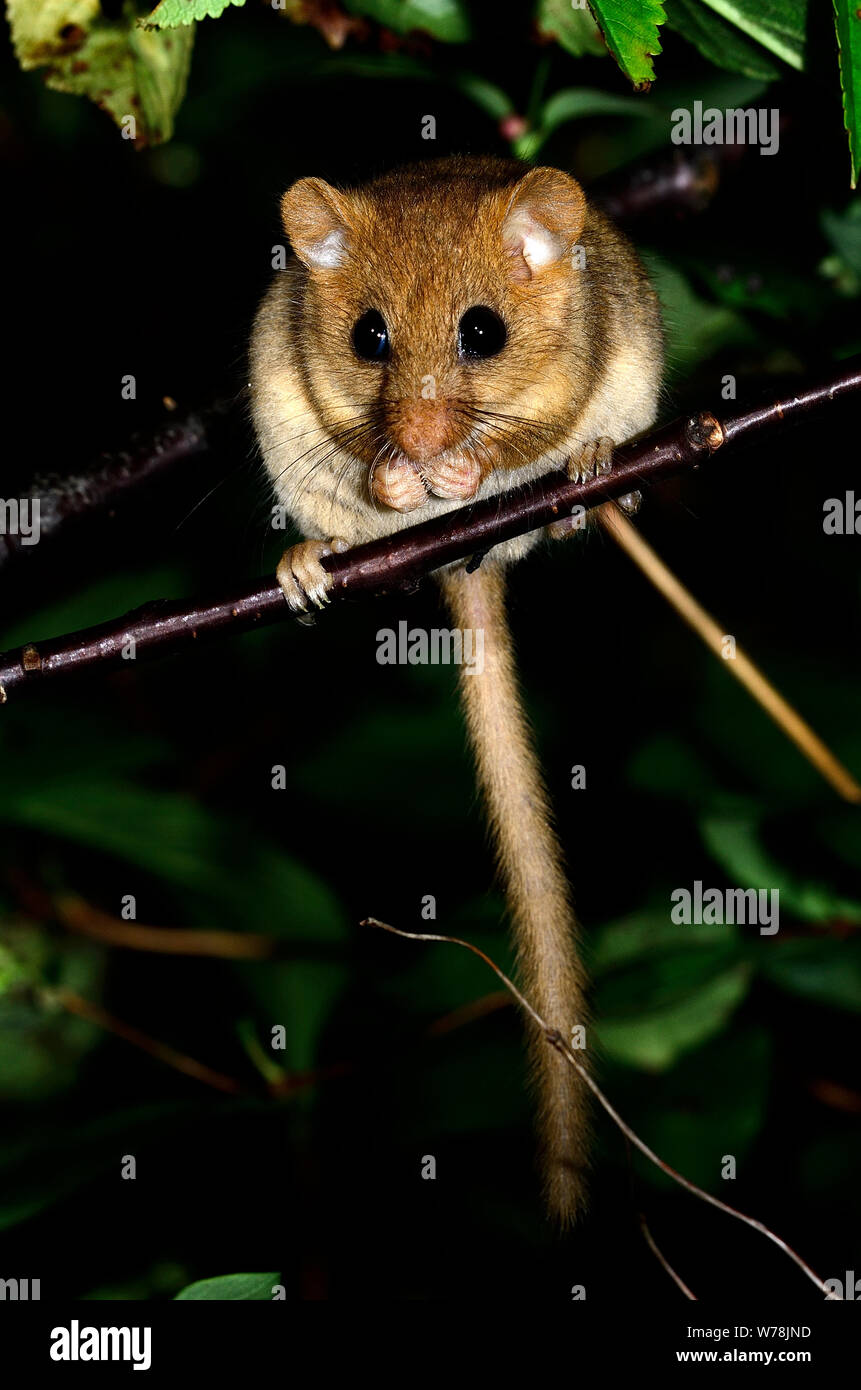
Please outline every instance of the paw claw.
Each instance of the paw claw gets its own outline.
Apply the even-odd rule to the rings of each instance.
[[[566,472],[571,480],[578,483],[584,482],[592,476],[599,476],[610,472],[612,468],[612,458],[615,442],[607,436],[601,436],[584,444],[577,453],[570,458],[566,467]]]
[[[331,577],[321,564],[322,558],[333,553],[340,553],[349,548],[347,543],[339,539],[329,542],[310,540],[301,542],[285,552],[280,561],[276,571],[276,577],[286,600],[292,611],[298,613],[307,613],[310,608],[321,608],[330,602]]]
[[[582,483],[591,478],[609,473],[612,469],[612,460],[614,441],[607,436],[602,436],[581,446],[577,452],[568,459],[566,466],[567,477],[573,482]],[[548,532],[552,539],[563,539],[573,531],[583,529],[586,521],[586,514],[578,507],[575,514],[561,518],[549,525]]]

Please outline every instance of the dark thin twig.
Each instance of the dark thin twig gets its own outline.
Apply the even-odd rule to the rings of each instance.
[[[30,560],[43,554],[44,547],[77,524],[115,517],[136,498],[140,491],[188,461],[210,452],[219,438],[227,436],[232,402],[225,400],[215,402],[207,408],[170,417],[153,435],[136,435],[122,451],[103,455],[89,468],[68,476],[50,475],[37,477],[18,501],[39,506],[39,545],[23,544],[21,536],[0,532],[0,570],[14,562]]]
[[[655,217],[665,220],[669,214],[682,215],[704,211],[715,196],[724,177],[750,158],[751,146],[730,142],[721,146],[676,148],[672,155],[642,162],[619,173],[603,177],[588,188],[589,197],[616,221],[627,224]],[[791,120],[783,115],[778,123],[782,141],[791,128]]]
[[[489,966],[541,1030],[547,1040],[572,1066],[622,1133],[647,1159],[678,1184],[705,1202],[762,1234],[786,1254],[826,1297],[834,1297],[825,1284],[806,1262],[781,1238],[764,1224],[721,1201],[679,1173],[657,1155],[622,1118],[574,1054],[558,1030],[548,1025],[496,963],[475,945],[462,939],[440,934],[413,933],[396,928],[375,918],[367,918],[360,925],[374,927],[406,939],[424,942],[441,942],[462,946],[477,956]]]
[[[641,1231],[648,1246],[659,1262],[688,1300],[697,1301],[697,1298],[672,1267],[655,1242],[644,1216],[640,1213],[639,1220]]]
[[[119,1037],[170,1067],[204,1084],[228,1094],[241,1094],[243,1088],[238,1081],[205,1065],[152,1037],[108,1012],[99,1005],[66,988],[44,990],[46,1001],[60,1005],[67,1011]]]
[[[734,445],[772,434],[786,423],[815,415],[839,400],[861,392],[861,361],[855,359],[823,382],[757,408],[726,413],[720,418],[708,411],[672,423],[616,450],[612,472],[574,484],[561,469],[501,496],[494,496],[347,552],[331,555],[323,562],[333,579],[330,598],[334,600],[413,587],[430,571],[572,514],[578,508],[587,509],[703,463],[718,452],[725,455]],[[44,680],[103,665],[160,655],[187,647],[203,637],[235,633],[285,619],[291,613],[273,577],[211,601],[152,603],[108,623],[0,655],[0,704],[16,692]]]

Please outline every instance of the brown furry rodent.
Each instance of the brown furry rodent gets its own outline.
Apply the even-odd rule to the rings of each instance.
[[[566,173],[493,158],[456,157],[403,168],[352,191],[338,190],[318,179],[301,179],[283,195],[281,217],[296,258],[277,274],[257,313],[251,349],[251,395],[258,440],[278,498],[308,539],[286,552],[277,572],[288,603],[298,610],[323,604],[329,580],[319,561],[328,551],[368,541],[565,465],[575,477],[607,466],[612,447],[647,428],[655,418],[662,362],[662,341],[657,302],[634,250]],[[496,546],[472,574],[462,565],[449,566],[437,576],[456,627],[484,631],[484,673],[461,675],[461,693],[513,926],[524,993],[543,1018],[567,1037],[585,1017],[584,982],[567,880],[519,691],[505,612],[505,568],[536,544],[535,533]],[[535,1029],[531,1044],[546,1201],[552,1216],[565,1225],[582,1209],[588,1142],[587,1087]]]

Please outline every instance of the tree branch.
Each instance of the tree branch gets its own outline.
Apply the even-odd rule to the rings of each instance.
[[[723,145],[706,148],[675,148],[671,155],[656,159],[652,157],[622,171],[601,178],[588,188],[589,197],[617,222],[627,224],[658,216],[665,219],[669,213],[678,216],[704,211],[715,196],[726,174],[749,160],[753,146],[728,141]],[[778,121],[781,141],[792,131],[793,121],[783,113]]]
[[[218,399],[205,408],[174,416],[152,435],[136,435],[122,452],[103,455],[89,468],[65,478],[54,474],[37,477],[20,501],[40,501],[40,546],[22,545],[18,537],[0,534],[0,571],[13,562],[42,558],[46,542],[53,542],[76,524],[119,516],[139,490],[164,477],[188,459],[208,453],[230,439],[236,400]],[[708,149],[675,148],[667,157],[649,157],[591,183],[588,196],[619,224],[628,225],[650,219],[702,213],[714,199],[725,174],[750,155],[750,146],[730,143]],[[788,119],[782,115],[779,128],[783,136]],[[165,397],[166,409],[175,410],[175,404]]]
[[[757,1231],[778,1247],[826,1297],[834,1298],[826,1284],[791,1246],[762,1222],[730,1206],[685,1177],[657,1155],[624,1120],[577,1057],[558,1029],[547,1023],[491,957],[469,941],[441,934],[407,932],[370,916],[359,925],[372,927],[408,940],[427,942],[440,942],[464,947],[491,968],[522,1009],[541,1031],[545,1039],[576,1071],[628,1142],[640,1151],[645,1158],[679,1185],[703,1201]]]
[[[337,600],[416,586],[421,578],[438,567],[469,557],[478,558],[495,545],[574,513],[576,508],[588,509],[696,466],[760,435],[770,436],[787,424],[820,413],[840,399],[861,393],[861,359],[854,359],[823,382],[764,405],[717,416],[707,411],[672,423],[616,450],[612,472],[573,484],[562,471],[554,471],[523,487],[489,498],[344,553],[331,555],[322,562],[334,579],[329,598]],[[273,577],[214,599],[188,602],[158,601],[110,622],[0,655],[0,704],[40,682],[101,666],[178,651],[204,638],[239,632],[285,619],[291,613]]]
[[[217,439],[228,436],[233,402],[218,399],[205,409],[187,412],[168,420],[152,435],[135,435],[124,450],[103,455],[87,470],[64,477],[53,474],[37,477],[19,501],[39,504],[39,546],[24,544],[19,536],[0,532],[0,569],[42,553],[45,543],[53,541],[77,524],[114,517],[130,504],[139,491],[160,479],[182,463],[211,451]],[[175,409],[173,402],[166,402],[168,409]]]

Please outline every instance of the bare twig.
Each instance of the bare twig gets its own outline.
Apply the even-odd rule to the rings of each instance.
[[[28,560],[43,554],[45,545],[80,523],[115,517],[144,488],[180,465],[212,450],[215,438],[224,434],[232,406],[230,401],[218,400],[203,410],[187,412],[170,419],[152,435],[134,437],[122,451],[101,456],[89,469],[65,477],[52,474],[37,478],[20,500],[39,505],[39,546],[24,545],[18,535],[0,533],[0,570],[15,561]]]
[[[728,672],[736,678],[839,795],[849,802],[861,804],[861,785],[835,756],[823,741],[741,649],[736,646],[733,658],[724,660],[725,631],[689,592],[613,502],[601,508],[599,515],[602,525],[682,618],[722,662]]]
[[[627,224],[658,216],[664,219],[670,214],[682,215],[702,212],[710,204],[726,174],[750,158],[751,146],[728,141],[725,145],[702,148],[676,148],[671,156],[645,160],[619,173],[604,177],[588,188],[589,196],[615,220]],[[782,114],[779,123],[781,141],[791,128],[791,119]]]
[[[442,942],[464,947],[485,962],[494,972],[528,1015],[542,1031],[547,1041],[569,1062],[628,1141],[632,1144],[653,1164],[678,1184],[705,1202],[762,1234],[798,1266],[810,1281],[827,1297],[834,1297],[826,1285],[804,1260],[781,1238],[764,1224],[721,1201],[679,1173],[657,1155],[622,1118],[591,1076],[576,1057],[558,1030],[548,1025],[496,963],[473,943],[447,935],[406,932],[374,918],[367,918],[360,925],[374,927],[406,939],[424,942]]]
[[[688,1300],[697,1301],[696,1297],[669,1263],[655,1242],[644,1216],[640,1213],[639,1220],[641,1231],[648,1246],[659,1262]]]
[[[615,221],[627,224],[657,215],[664,216],[668,213],[697,213],[704,210],[716,194],[721,178],[721,165],[735,162],[743,148],[735,145],[720,147],[721,157],[714,152],[695,149],[679,151],[672,157],[641,165],[618,176],[609,177],[589,187],[589,196]]]
[[[330,555],[323,563],[333,579],[330,597],[335,600],[415,586],[423,576],[445,564],[482,553],[499,543],[567,516],[699,465],[720,451],[724,456],[732,446],[827,408],[838,400],[861,392],[861,362],[855,360],[825,381],[758,408],[717,417],[708,411],[674,422],[616,450],[613,471],[575,484],[560,470],[502,496],[495,496],[344,553]],[[207,602],[154,602],[115,621],[0,655],[0,702],[41,681],[92,668],[179,650],[204,637],[234,633],[285,619],[291,613],[274,578]]]
[[[157,1040],[106,1011],[102,1007],[67,989],[61,988],[44,990],[46,1002],[58,1004],[67,1011],[121,1038],[170,1067],[208,1086],[229,1094],[240,1094],[242,1090],[240,1083]]]

